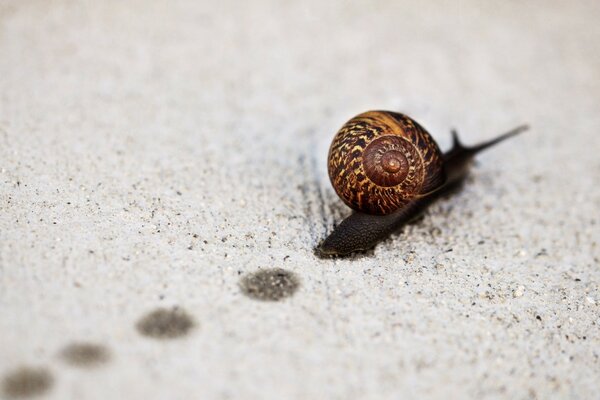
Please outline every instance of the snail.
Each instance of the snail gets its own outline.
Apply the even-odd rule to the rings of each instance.
[[[528,125],[521,125],[491,140],[475,146],[465,146],[461,143],[455,130],[452,131],[453,145],[449,151],[442,153],[432,136],[418,122],[403,114],[387,111],[370,111],[358,115],[345,123],[335,136],[329,150],[328,159],[328,171],[331,182],[337,194],[354,212],[339,224],[317,249],[317,253],[322,256],[339,256],[370,249],[406,223],[420,215],[424,209],[442,194],[459,185],[467,176],[470,164],[478,153],[528,129]]]

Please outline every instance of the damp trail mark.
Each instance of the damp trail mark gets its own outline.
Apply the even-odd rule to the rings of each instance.
[[[309,231],[309,235],[311,239],[311,242],[315,242],[317,240],[316,236],[316,232],[312,210],[311,204],[312,204],[309,194],[310,189],[310,185],[308,180],[304,180],[299,187],[302,197],[301,199]],[[300,171],[300,176],[308,176],[306,161],[305,155],[300,155],[298,159],[298,163]]]
[[[321,224],[321,230],[320,234],[324,234],[326,232],[327,220],[325,209],[325,203],[324,196],[322,190],[319,169],[316,156],[318,147],[316,140],[314,136],[312,136],[309,151],[311,155],[310,160],[310,167],[312,174],[312,179],[314,187],[316,194],[317,205]]]
[[[319,169],[316,156],[317,152],[317,143],[315,135],[312,135],[309,142],[308,151],[310,155],[310,164],[306,175],[311,177],[311,181],[307,182],[307,186],[312,185],[316,193],[318,214],[317,216],[311,216],[311,220],[315,222],[311,226],[311,236],[313,240],[312,246],[315,252],[321,241],[325,239],[327,232],[327,218],[326,205],[319,177]],[[325,288],[326,302],[326,307],[329,314],[333,316],[333,302],[331,294],[331,290],[327,276],[328,269],[323,268],[321,272],[322,280]],[[330,320],[332,329],[338,336],[338,329],[336,319],[334,318]],[[329,215],[334,215],[333,211],[330,204],[329,208]],[[321,227],[318,230],[317,225],[320,220]],[[337,264],[337,260],[332,260],[333,265]],[[314,221],[317,217],[319,221]]]
[[[182,337],[188,334],[191,329],[195,327],[195,322],[185,311],[178,307],[174,307],[170,309],[159,308],[145,315],[137,322],[136,327],[139,333],[145,336],[158,339],[172,339]]]
[[[3,396],[9,399],[15,399],[28,398],[41,395],[48,391],[52,387],[54,380],[51,373],[47,369],[40,367],[22,367],[7,374],[2,381],[2,392]]]
[[[292,272],[279,268],[274,268],[270,269],[266,269],[245,275],[241,280],[239,285],[242,292],[247,296],[253,299],[263,301],[279,301],[291,296],[296,292],[300,285],[299,278]]]
[[[110,353],[106,347],[100,344],[81,342],[76,342],[68,345],[61,351],[60,355],[62,359],[72,366],[83,367],[95,367],[107,363],[110,359]]]
[[[299,187],[301,193],[304,210],[309,228],[309,233],[313,247],[323,239],[322,235],[326,232],[327,219],[326,216],[324,196],[322,191],[319,170],[316,157],[317,145],[315,138],[312,137],[307,147],[306,154],[303,154],[298,157],[298,164],[301,176],[306,177]]]

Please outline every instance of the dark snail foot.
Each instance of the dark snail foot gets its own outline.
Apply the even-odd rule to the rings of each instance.
[[[429,200],[421,199],[410,203],[400,210],[388,215],[372,215],[359,212],[355,212],[341,222],[326,239],[322,242],[318,248],[318,253],[322,256],[343,256],[358,252],[363,252],[372,249],[380,242],[385,239],[407,222],[417,217],[429,202]]]
[[[341,254],[334,249],[323,247],[324,240],[318,245],[314,249],[313,254],[318,258],[323,260],[338,259],[357,259],[364,258],[372,256],[374,252],[374,248],[369,249],[365,250],[356,250],[349,253]]]

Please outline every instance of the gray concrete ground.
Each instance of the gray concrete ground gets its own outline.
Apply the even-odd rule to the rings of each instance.
[[[38,394],[48,399],[247,399],[600,398],[599,267],[600,211],[600,4],[596,1],[481,2],[476,0],[412,2],[158,1],[1,0],[0,4],[0,378],[0,395],[9,398]],[[328,184],[325,155],[334,132],[350,117],[369,108],[407,112],[429,129],[444,149],[450,145],[449,128],[457,127],[468,144],[487,139],[524,121],[534,129],[481,156],[464,191],[435,204],[425,217],[361,257],[324,261],[314,257],[313,248],[348,211]],[[247,275],[266,268],[283,268],[276,277]],[[282,284],[264,293],[259,287],[271,278]],[[272,295],[281,301],[260,301]]]

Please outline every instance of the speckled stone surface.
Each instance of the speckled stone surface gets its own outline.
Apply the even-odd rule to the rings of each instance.
[[[0,396],[14,397],[6,381],[27,368],[49,374],[35,389],[45,399],[362,399],[535,398],[593,399],[600,394],[600,112],[600,4],[596,1],[479,2],[475,0],[419,2],[137,1],[4,0],[0,2],[0,380]],[[484,140],[526,121],[533,130],[482,155],[463,191],[433,205],[426,216],[366,254],[345,260],[319,260],[312,249],[348,211],[329,186],[325,163],[328,146],[336,130],[350,117],[369,108],[406,112],[427,128],[444,149],[450,145],[449,129],[456,126],[467,144]],[[299,279],[298,290],[280,301],[258,301],[245,295],[239,284],[245,276],[266,268],[283,268]],[[164,340],[139,334],[135,323],[153,311],[175,307],[193,320],[193,328]],[[65,364],[61,350],[81,341],[104,346],[111,359],[94,369]]]

